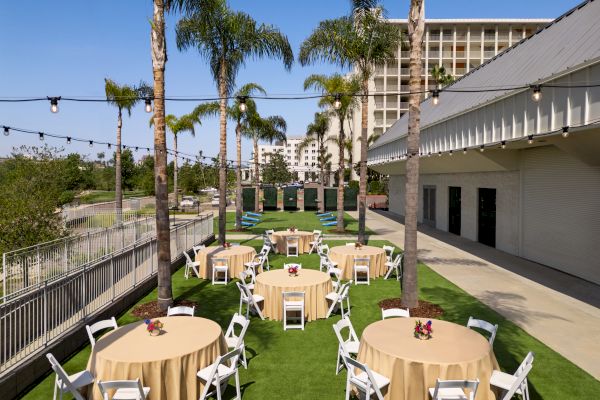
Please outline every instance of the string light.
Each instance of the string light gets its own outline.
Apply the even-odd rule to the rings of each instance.
[[[66,142],[67,144],[71,144],[71,137],[67,137],[67,141]]]
[[[480,152],[484,152],[485,148],[483,144],[480,146]]]
[[[438,89],[434,89],[432,93],[432,97],[433,105],[438,105],[439,101],[439,91]]]
[[[58,113],[59,109],[58,105],[58,101],[62,98],[60,96],[58,97],[47,97],[47,98],[50,102],[50,109],[52,113]]]
[[[339,110],[341,107],[341,97],[339,93],[335,93],[337,94],[334,94],[334,101],[333,105],[334,109]]]
[[[450,157],[451,156],[453,155],[453,151],[451,149],[449,152]]]
[[[91,139],[89,142],[89,147],[92,148],[94,143]]]
[[[135,147],[135,152],[139,151],[138,150],[138,147]]]
[[[147,113],[151,113],[152,111],[152,101],[151,97],[147,97],[143,100],[145,100],[145,112]]]
[[[111,143],[107,143],[108,150],[109,149],[111,149]]]
[[[44,140],[44,133],[40,132],[38,133],[39,137],[39,140],[42,141]]]
[[[562,134],[563,138],[567,138],[569,135],[569,126],[564,126],[562,129]]]
[[[504,149],[506,148],[506,141],[504,140],[502,140],[501,144],[501,148]]]
[[[442,156],[442,152],[440,151],[438,151],[438,156],[441,157]]]
[[[247,110],[247,106],[246,102],[247,96],[238,96],[239,106],[239,110],[243,113],[245,113]]]
[[[463,154],[467,154],[467,148],[463,148]]]
[[[532,95],[532,99],[536,102],[538,102],[541,98],[541,89],[540,85],[533,85],[531,86],[533,91]]]
[[[528,144],[533,144],[533,135],[529,135],[528,138]]]
[[[4,126],[3,128],[3,132],[4,136],[9,136],[10,133],[9,128],[8,126]]]

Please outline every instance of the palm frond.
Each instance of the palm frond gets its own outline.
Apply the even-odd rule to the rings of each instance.
[[[126,110],[130,116],[131,114],[131,110],[140,100],[138,91],[135,87],[127,85],[120,85],[108,78],[105,78],[105,93],[108,104],[114,105],[121,110]]]

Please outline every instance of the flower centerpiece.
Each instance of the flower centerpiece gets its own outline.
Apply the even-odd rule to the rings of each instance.
[[[355,249],[360,250],[362,247],[363,246],[362,243],[358,242],[356,242],[354,246],[355,246]]]
[[[433,330],[432,329],[432,322],[431,320],[427,321],[428,322],[424,324],[419,320],[417,320],[415,324],[414,333],[415,338],[417,338],[423,340],[427,340],[431,339]]]
[[[223,247],[227,249],[233,246],[231,244],[230,242],[225,242],[223,245]]]
[[[288,267],[288,272],[290,276],[297,276],[298,274],[299,269],[298,265],[292,265]]]
[[[161,321],[157,319],[153,321],[149,319],[147,319],[144,321],[146,325],[146,329],[152,337],[153,336],[157,336],[161,334],[162,332],[163,324]]]
[[[295,233],[297,229],[295,226],[291,226],[288,230],[290,231],[288,232]]]

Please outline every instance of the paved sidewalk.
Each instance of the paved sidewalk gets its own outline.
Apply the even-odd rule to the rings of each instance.
[[[541,341],[595,377],[600,380],[600,292],[598,286],[523,259],[457,236],[426,227],[421,227],[418,236],[419,259],[443,276],[510,320]],[[386,239],[402,248],[404,241],[404,225],[370,209],[367,213],[367,226],[376,233],[371,239]],[[574,340],[569,339],[570,332],[580,330],[583,323],[586,328],[586,334]],[[352,217],[357,218],[357,212],[351,212]]]

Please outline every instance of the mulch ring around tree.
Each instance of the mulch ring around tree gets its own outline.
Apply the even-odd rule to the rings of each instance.
[[[444,311],[440,306],[423,300],[419,300],[417,308],[410,308],[409,311],[411,317],[434,319],[439,317],[443,315]],[[396,308],[406,308],[401,306],[401,298],[390,298],[382,300],[378,303],[379,307],[383,309]]]
[[[156,300],[147,303],[141,304],[137,306],[133,309],[132,314],[137,317],[143,319],[151,319],[159,317],[166,317],[166,312],[161,311]],[[196,303],[192,301],[186,300],[180,300],[174,302],[173,307],[180,306],[195,307]]]

